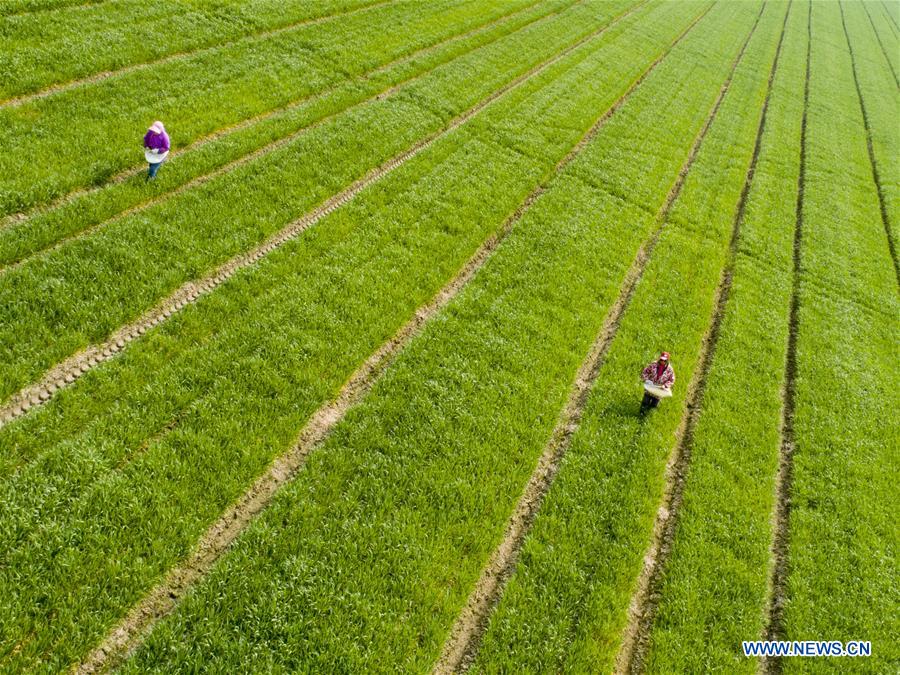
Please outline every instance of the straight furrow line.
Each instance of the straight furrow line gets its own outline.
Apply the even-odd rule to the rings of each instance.
[[[215,562],[250,523],[271,501],[280,488],[290,481],[302,467],[310,453],[323,442],[333,428],[371,388],[397,356],[428,321],[450,303],[483,266],[525,213],[546,189],[547,179],[531,192],[495,233],[488,238],[449,282],[426,304],[419,308],[408,322],[358,368],[341,389],[335,399],[321,406],[305,425],[293,447],[274,461],[266,473],[208,529],[188,561],[168,574],[166,580],[147,595],[87,658],[77,670],[81,673],[97,672],[120,661],[135,649],[154,624],[173,610],[184,593],[207,573]],[[612,107],[552,170],[551,177],[557,175],[584,147],[599,127],[614,112]],[[174,426],[173,420],[161,433]]]
[[[440,658],[434,668],[435,673],[452,673],[468,669],[476,656],[491,614],[499,601],[507,582],[513,573],[521,548],[577,429],[591,389],[614,339],[623,316],[628,307],[673,205],[680,192],[701,145],[729,87],[735,71],[762,15],[762,9],[732,65],[730,73],[673,184],[657,217],[654,231],[638,251],[625,277],[618,297],[608,312],[598,335],[577,373],[569,397],[549,440],[507,524],[503,539],[490,558],[451,631]],[[696,20],[650,68],[655,67],[695,24]],[[626,98],[648,73],[649,69],[625,95]]]
[[[867,148],[873,177],[879,202],[881,218],[894,268],[898,286],[900,286],[900,267],[895,243],[891,232],[884,193],[874,152],[871,129],[868,114],[858,78],[857,64],[854,51],[847,28],[844,14],[843,3],[839,0],[839,5],[843,29],[849,50],[852,66],[855,86],[862,114],[866,135]]]
[[[288,145],[298,137],[319,127],[339,116],[373,101],[382,99],[394,94],[402,87],[432,72],[439,65],[412,75],[363,100],[336,111],[231,161],[208,173],[200,175],[171,190],[128,208],[108,218],[59,240],[42,249],[38,249],[4,266],[0,265],[0,275],[20,267],[36,256],[57,250],[73,241],[87,236],[115,222],[151,207],[167,201],[171,198],[195,188]],[[300,99],[284,107],[272,110],[212,134],[187,147],[185,151],[199,148],[226,135],[242,130],[277,114],[288,112],[314,100],[323,98],[334,91],[336,87],[317,94]],[[372,77],[443,46],[453,41],[465,39],[512,18],[518,11],[462,34],[447,39],[389,63],[356,78],[360,80]],[[140,173],[143,169],[139,166],[118,176],[105,185],[72,192],[49,208],[55,208],[83,194],[96,191],[112,184],[119,183]],[[574,4],[534,19],[515,31],[552,17]],[[462,57],[485,45],[481,45],[456,57]],[[586,0],[578,0],[575,4],[580,4]]]
[[[806,173],[807,133],[812,34],[811,29],[812,4],[810,2],[808,12],[806,64],[800,146],[800,154],[793,250],[792,292],[789,316],[789,329],[784,382],[781,427],[781,442],[775,490],[775,508],[773,512],[773,538],[771,548],[772,563],[766,612],[767,621],[763,636],[767,640],[779,640],[785,636],[784,616],[787,597],[787,587],[789,552],[790,495],[793,476],[793,456],[795,447],[794,430],[794,416],[796,401],[797,343],[800,328],[799,311],[802,239],[804,222],[804,189]],[[763,657],[759,663],[759,673],[782,673],[782,663],[780,657]]]
[[[6,423],[49,399],[58,390],[70,384],[99,364],[111,358],[124,349],[126,345],[220,285],[239,271],[255,263],[317,223],[321,219],[348,202],[359,193],[461,126],[495,101],[558,62],[574,51],[602,34],[632,13],[644,3],[638,3],[607,23],[511,81],[454,119],[442,130],[432,134],[358,180],[311,211],[292,222],[252,250],[238,255],[221,265],[203,278],[187,282],[156,306],[120,329],[103,343],[89,346],[50,369],[39,382],[24,388],[10,397],[0,408],[0,429]]]
[[[425,323],[451,301],[484,264],[506,236],[519,216],[531,204],[527,201],[504,225],[500,231],[489,238],[449,283],[428,303],[417,310],[412,319],[384,344],[352,375],[333,401],[326,403],[314,413],[303,429],[293,447],[274,461],[266,472],[208,529],[187,561],[170,572],[164,581],[141,600],[76,670],[80,673],[90,673],[102,671],[127,657],[139,644],[155,623],[173,611],[181,597],[199,580],[208,573],[214,563],[251,522],[271,501],[280,488],[291,480],[302,467],[307,457],[326,437],[352,406],[362,398],[399,353],[420,330]]]
[[[242,42],[267,39],[300,28],[316,25],[388,4],[395,0],[375,0],[368,4],[331,14],[299,21],[277,28],[242,36],[233,40],[221,42],[207,47],[170,54],[156,60],[143,62],[112,70],[102,71],[89,76],[53,85],[38,91],[10,98],[0,101],[0,109],[15,107],[83,86],[100,82],[111,78],[198,55],[211,52]]]
[[[219,139],[246,129],[275,116],[290,113],[303,105],[323,98],[348,83],[342,82],[321,92],[295,99],[282,106],[268,110],[231,125],[226,126],[199,138],[179,151],[170,153],[170,158],[200,149]],[[32,217],[38,213],[48,212],[71,202],[78,198],[123,182],[141,173],[145,168],[142,163],[116,174],[102,185],[79,188],[50,202],[33,207],[27,211],[9,215],[0,221],[0,230]],[[391,69],[435,51],[453,42],[467,39],[503,23],[532,8],[538,3],[534,3],[461,34],[455,35],[354,77],[351,81],[360,81],[382,74]],[[319,120],[317,124],[365,103],[391,93],[396,88],[436,69],[439,65],[411,76],[372,96]],[[533,24],[554,16],[586,0],[578,0],[572,4],[542,16],[537,17],[515,30],[518,32]],[[169,192],[131,208],[132,212],[159,202],[174,193]],[[193,180],[195,184],[203,178],[212,178],[218,171],[199,176]],[[493,42],[493,40],[454,57],[459,58]],[[255,156],[261,150],[272,149],[277,140],[251,153]],[[309,128],[308,126],[291,133],[290,138]],[[120,213],[107,220],[112,220],[126,214]]]
[[[873,19],[868,9],[867,3],[863,2],[862,5],[870,22],[873,31],[883,54],[895,81],[895,85],[900,89],[900,80],[899,80],[892,61],[884,45],[880,35],[876,27]]]
[[[686,408],[676,433],[676,445],[667,463],[664,494],[654,525],[653,536],[629,611],[629,623],[617,661],[617,673],[643,673],[654,620],[659,603],[662,578],[674,541],[680,508],[691,460],[694,431],[703,409],[703,397],[730,295],[739,240],[749,194],[753,182],[761,148],[771,94],[781,52],[792,2],[789,2],[767,82],[766,96],[762,107],[752,155],[735,211],[727,260],[714,296],[714,308],[710,324],[701,343],[699,366],[691,379],[686,398]]]

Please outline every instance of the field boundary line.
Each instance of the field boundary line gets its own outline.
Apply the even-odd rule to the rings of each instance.
[[[550,178],[545,177],[504,221],[500,228],[488,237],[457,273],[386,342],[379,347],[350,377],[333,399],[320,406],[304,426],[292,448],[275,459],[264,474],[230,507],[208,529],[186,561],[171,570],[161,584],[151,590],[102,641],[76,669],[80,673],[98,672],[126,658],[150,631],[155,623],[173,611],[182,596],[211,569],[213,565],[252,521],[272,500],[280,488],[293,479],[311,452],[320,445],[351,408],[362,399],[397,356],[421,330],[427,322],[451,302],[485,264],[526,212],[545,190],[544,185]],[[586,136],[549,172],[551,177],[567,165],[587,143]]]
[[[512,19],[517,15],[535,7],[541,0],[536,0],[532,4],[476,27],[466,32],[453,35],[414,52],[387,62],[374,69],[356,75],[322,91],[301,96],[280,106],[268,109],[242,120],[222,127],[195,139],[189,144],[171,152],[170,157],[178,157],[201,148],[219,139],[251,127],[268,119],[292,112],[304,105],[323,98],[349,83],[365,80],[439,49],[453,41],[466,39]],[[119,184],[146,171],[145,162],[141,162],[117,173],[102,184],[76,188],[48,202],[34,205],[22,211],[5,215],[0,220],[0,231],[22,222],[64,206],[79,198]],[[545,19],[555,16],[579,4],[583,4],[586,0],[572,0],[570,5],[538,17],[511,32],[469,50],[392,86],[397,87],[452,61],[518,32]],[[344,112],[389,91],[390,87],[373,96],[353,104],[330,116]]]
[[[639,249],[625,276],[618,296],[608,311],[598,334],[577,373],[565,406],[507,524],[504,537],[490,558],[451,630],[441,656],[433,669],[434,673],[449,673],[468,670],[476,656],[491,614],[499,602],[508,581],[515,569],[519,554],[545,496],[550,488],[573,437],[579,427],[583,411],[594,383],[617,333],[622,317],[626,311],[671,211],[727,90],[745,49],[762,15],[762,9],[732,65],[731,70],[670,189],[655,219],[655,228]],[[668,49],[668,53],[712,7],[708,7]],[[656,65],[667,55],[663,54],[652,66]]]
[[[536,18],[521,27],[494,40],[474,48],[389,86],[370,96],[277,138],[206,173],[200,174],[166,192],[124,209],[108,217],[5,264],[0,263],[0,276],[20,267],[35,258],[59,249],[71,242],[90,235],[117,221],[167,201],[284,147],[303,135],[336,118],[363,105],[385,98],[437,69],[506,37],[511,36],[526,28],[585,2],[585,0],[577,0],[563,8]],[[418,51],[385,64],[322,92],[299,99],[283,107],[274,109],[213,133],[184,148],[183,152],[200,148],[218,139],[247,128],[272,117],[289,112],[315,100],[323,98],[349,82],[364,80],[438,49],[456,40],[466,39],[512,18],[518,11],[481,25],[469,31],[455,35]],[[142,165],[121,174],[106,184],[72,192],[57,203],[39,210],[44,214],[80,197],[122,182],[145,171]],[[535,3],[519,11],[533,8]],[[0,230],[10,225],[0,225]]]
[[[629,609],[629,620],[617,662],[617,673],[644,673],[645,660],[650,646],[650,637],[659,603],[663,575],[675,539],[679,515],[692,455],[694,432],[703,410],[704,396],[731,290],[741,231],[761,149],[773,84],[776,76],[788,20],[792,6],[789,1],[785,14],[778,42],[766,84],[766,95],[762,106],[752,153],[735,210],[726,261],[714,294],[713,311],[709,325],[702,339],[697,368],[692,376],[685,401],[685,409],[675,435],[676,441],[666,465],[664,492],[654,525],[652,537]]]
[[[789,552],[791,499],[790,495],[793,478],[793,457],[795,448],[794,419],[796,397],[797,347],[800,324],[799,310],[802,263],[801,257],[804,222],[804,193],[806,178],[807,132],[811,63],[812,25],[812,2],[808,6],[806,63],[800,145],[799,167],[793,248],[792,287],[784,384],[782,391],[781,441],[779,451],[779,462],[775,485],[775,505],[772,515],[772,540],[770,548],[771,564],[767,604],[765,612],[766,622],[762,637],[766,640],[779,640],[785,635],[785,612],[788,595]],[[757,671],[762,674],[782,672],[781,657],[761,657]]]
[[[889,221],[883,188],[874,151],[871,128],[867,110],[859,81],[855,54],[846,24],[843,6],[843,2],[839,0],[838,5],[840,10],[843,29],[849,50],[855,87],[863,119],[869,160],[878,198],[881,218],[886,237],[890,255],[892,260],[898,285],[900,288],[900,265],[898,265],[898,256]]]
[[[890,70],[895,82],[895,85],[900,89],[900,81],[895,70],[892,62],[885,47],[866,3],[862,2],[861,4],[865,11],[873,31]]]
[[[582,46],[597,38],[645,4],[648,0],[641,0],[593,31],[571,43],[524,73],[511,80],[453,119],[443,128],[416,142],[409,148],[371,171],[283,228],[252,249],[237,255],[200,278],[187,281],[158,304],[112,334],[105,342],[88,346],[49,369],[39,381],[11,395],[0,407],[0,427],[50,399],[55,392],[73,382],[99,364],[113,357],[134,340],[223,283],[239,271],[252,265],[314,225],[321,219],[348,202],[359,193],[461,126],[497,100],[557,63]]]
[[[262,41],[296,29],[317,25],[335,19],[391,4],[395,0],[375,0],[368,4],[318,17],[305,19],[279,27],[255,33],[249,33],[235,39],[196,49],[173,53],[152,61],[141,62],[113,70],[100,71],[87,76],[55,84],[36,91],[7,98],[0,101],[0,110],[17,107],[61,93],[139,71],[228,47],[244,42]]]

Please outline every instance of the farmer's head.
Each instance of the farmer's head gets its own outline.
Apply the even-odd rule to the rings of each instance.
[[[669,356],[668,352],[662,352],[659,357],[658,362],[663,365],[667,365],[669,361]]]

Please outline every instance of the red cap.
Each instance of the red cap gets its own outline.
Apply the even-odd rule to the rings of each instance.
[[[660,360],[668,361],[669,359],[669,353],[667,352],[662,352],[660,355]]]

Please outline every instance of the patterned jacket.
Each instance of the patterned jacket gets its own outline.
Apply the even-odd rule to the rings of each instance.
[[[671,388],[675,381],[675,376],[673,368],[668,363],[662,373],[658,375],[658,362],[649,363],[642,371],[641,376],[642,381],[650,381],[655,385],[667,389]]]

